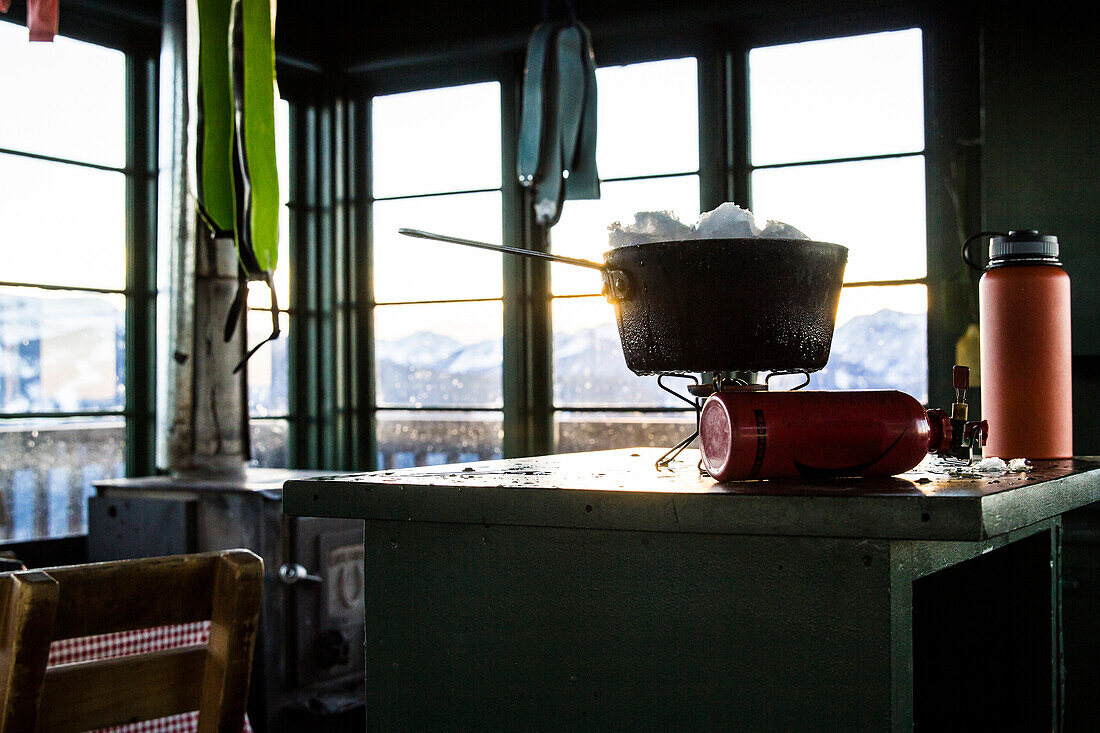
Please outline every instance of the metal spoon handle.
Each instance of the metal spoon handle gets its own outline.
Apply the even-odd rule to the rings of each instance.
[[[399,233],[408,236],[458,244],[500,252],[514,254],[599,270],[602,272],[608,270],[605,265],[587,260],[540,252],[526,249],[494,244],[447,235],[427,232],[421,230],[406,228],[399,228]]]

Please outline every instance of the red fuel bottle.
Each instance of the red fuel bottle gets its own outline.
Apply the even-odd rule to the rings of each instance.
[[[912,469],[929,453],[933,436],[925,408],[913,397],[898,391],[889,390],[768,392],[759,390],[737,389],[717,392],[706,400],[700,415],[700,444],[704,468],[718,481],[795,477],[814,479],[859,476],[890,476]]]

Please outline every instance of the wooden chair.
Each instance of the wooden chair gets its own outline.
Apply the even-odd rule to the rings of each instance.
[[[0,574],[0,731],[34,731],[39,698],[45,672],[58,600],[58,583],[42,571],[20,571]]]
[[[261,601],[263,574],[263,560],[245,549],[222,552],[52,568],[42,571],[57,583],[57,610],[50,641],[55,641],[210,620],[209,644],[54,666],[45,669],[37,718],[38,731],[82,731],[164,717],[199,710],[198,731],[241,732],[243,724],[253,649]]]

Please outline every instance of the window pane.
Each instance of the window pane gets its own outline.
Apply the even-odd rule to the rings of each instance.
[[[94,493],[92,482],[102,479],[121,477],[124,472],[123,444],[124,426],[122,418],[80,418],[76,419],[25,420],[15,419],[0,420],[0,540],[20,540],[87,532],[86,511],[87,498]]]
[[[751,153],[753,165],[920,151],[924,148],[922,41],[920,29],[907,30],[753,49],[749,54]]]
[[[648,446],[670,448],[689,436],[695,428],[695,412],[641,413],[557,412],[555,416],[556,452],[564,453]],[[693,442],[690,447],[697,448],[697,444]]]
[[[290,318],[282,312],[279,317],[281,333],[279,338],[264,345],[248,360],[248,379],[249,409],[251,417],[285,416],[289,413],[288,396],[288,362],[287,351],[289,324]],[[250,348],[271,334],[272,325],[270,313],[249,310],[247,331]]]
[[[249,465],[254,467],[271,468],[287,468],[289,464],[287,443],[288,427],[288,421],[281,419],[250,420],[251,449],[252,457]]]
[[[597,69],[598,121],[597,166],[601,178],[611,178],[695,171],[699,168],[697,66],[695,57]]]
[[[927,370],[927,288],[921,284],[907,286],[846,288],[842,292],[829,362],[825,369],[811,375],[810,389],[868,389],[885,388],[902,390],[924,403],[928,401]]]
[[[54,292],[20,288],[0,288],[0,412],[25,412],[122,410],[124,402],[124,296]]]
[[[502,457],[502,420],[500,412],[460,412],[392,411],[386,410],[377,412],[378,451],[377,464],[380,469],[389,469],[494,459]]]
[[[375,309],[375,354],[377,402],[378,406],[413,407],[453,406],[474,407],[500,407],[502,403],[502,304],[498,302],[425,305],[380,306]]]
[[[690,225],[695,223],[700,214],[699,184],[697,175],[602,184],[602,199],[589,201],[569,201],[565,205],[561,219],[551,232],[552,251],[558,254],[600,262],[608,248],[608,226],[617,220],[625,224],[633,221],[635,212],[644,211],[672,211],[684,222]],[[602,285],[599,273],[574,266],[557,264],[551,266],[554,295],[599,293]]]
[[[0,260],[3,264],[0,280],[46,284],[123,289],[125,281],[125,176],[120,173],[0,154]]]
[[[464,246],[408,237],[397,233],[399,228],[408,227],[501,244],[501,196],[499,191],[376,202],[373,206],[373,278],[376,302],[392,302],[497,297],[502,295],[502,254]]]
[[[587,298],[554,299],[553,305],[554,341],[553,345],[554,405],[561,407],[639,406],[652,407],[677,407],[686,405],[659,388],[655,376],[639,377],[627,368],[612,308],[602,296]],[[686,380],[673,379],[670,383],[681,391]]]
[[[387,197],[453,191],[498,188],[501,184],[501,139],[500,88],[498,82],[491,82],[377,97],[372,100],[372,125],[373,197]]]
[[[920,278],[926,275],[925,185],[923,155],[902,158],[758,170],[752,173],[753,208],[758,220],[777,219],[793,224],[813,239],[841,244],[850,248],[845,277],[846,282]]]
[[[58,38],[52,43],[29,43],[26,27],[0,21],[0,54],[5,68],[0,77],[0,99],[4,100],[4,111],[0,118],[0,147],[117,167],[125,166],[125,57],[122,52],[64,38]]]

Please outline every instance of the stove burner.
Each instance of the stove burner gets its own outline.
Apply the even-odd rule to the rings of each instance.
[[[695,374],[663,373],[658,375],[657,382],[661,389],[693,407],[696,419],[694,431],[655,461],[655,469],[667,468],[676,457],[699,436],[701,411],[706,399],[717,392],[750,391],[768,391],[771,379],[778,376],[801,375],[805,378],[803,382],[787,391],[796,391],[808,385],[810,380],[809,372],[801,370],[770,372],[765,378],[765,384],[754,384],[743,379],[731,376],[731,372],[710,372],[710,382],[703,382]],[[686,390],[691,396],[687,397],[665,383],[665,378],[678,378],[690,380],[691,383],[686,385]],[[698,466],[701,473],[706,473],[701,459]]]

